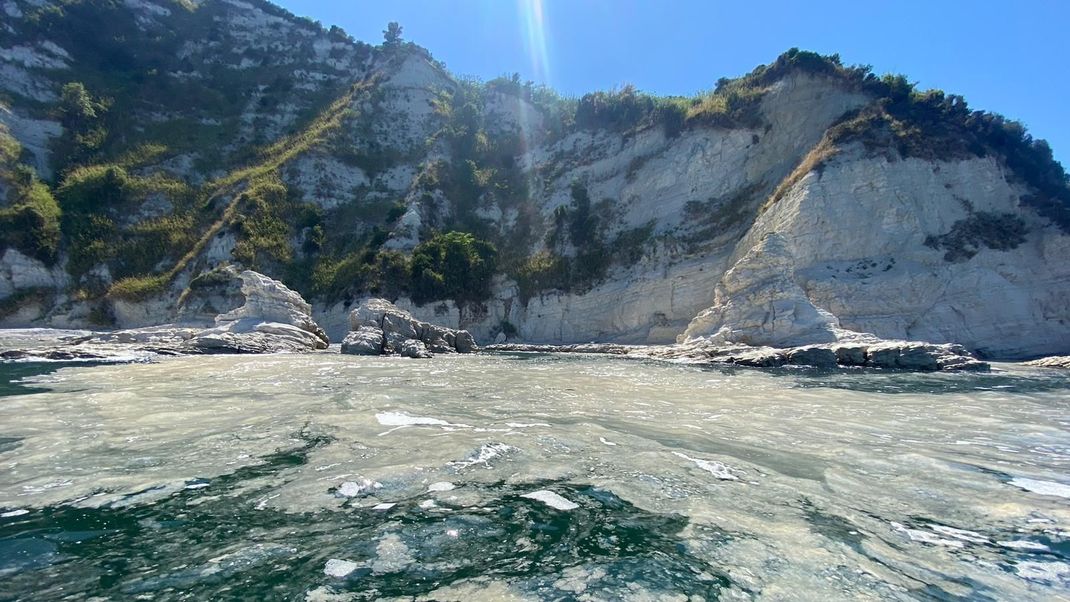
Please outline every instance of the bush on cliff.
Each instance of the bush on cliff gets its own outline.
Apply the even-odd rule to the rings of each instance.
[[[453,231],[435,236],[414,249],[411,262],[411,294],[415,302],[424,303],[439,300],[452,299],[460,306],[484,301],[489,298],[491,281],[497,270],[497,250],[492,244],[478,239],[467,233]]]

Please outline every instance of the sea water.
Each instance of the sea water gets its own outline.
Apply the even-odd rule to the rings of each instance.
[[[1070,378],[1064,372],[999,365],[988,374],[909,374],[896,372],[730,369],[579,355],[489,354],[414,360],[328,354],[182,357],[145,365],[0,364],[0,599],[499,600],[1049,600],[1070,597]]]

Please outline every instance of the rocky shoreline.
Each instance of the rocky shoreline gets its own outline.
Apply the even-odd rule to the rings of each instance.
[[[0,361],[150,361],[165,356],[234,353],[250,354],[323,351],[329,348],[329,338],[311,316],[311,306],[298,294],[281,283],[256,272],[231,270],[223,275],[240,285],[243,305],[216,315],[212,325],[168,325],[104,332],[74,331],[13,331],[0,341]],[[805,366],[823,368],[872,368],[911,371],[988,371],[991,364],[974,357],[963,345],[887,340],[864,334],[840,331],[836,342],[786,347],[749,345],[713,338],[695,338],[668,345],[630,345],[607,343],[552,345],[501,342],[481,348],[490,352],[587,353],[703,364],[722,364],[754,367]],[[468,331],[448,328],[420,320],[385,299],[364,299],[348,314],[349,331],[338,347],[342,354],[371,356],[390,355],[419,359],[441,354],[473,353],[482,351]],[[1033,367],[1070,368],[1070,356],[1054,356],[1025,363]]]
[[[862,367],[916,371],[988,371],[990,364],[972,357],[966,349],[959,345],[944,344],[940,345],[908,341],[882,341],[869,344],[842,344],[816,345],[788,348],[718,345],[703,340],[691,343],[659,346],[636,346],[592,343],[560,346],[548,345],[498,344],[485,347],[485,351],[512,352],[578,353],[608,354],[648,359],[672,360],[693,363],[728,364],[751,367],[776,367],[788,365],[825,368],[848,367]]]

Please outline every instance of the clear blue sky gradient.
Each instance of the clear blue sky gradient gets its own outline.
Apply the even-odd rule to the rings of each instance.
[[[1070,162],[1070,0],[938,0],[852,1],[582,0],[283,0],[278,3],[296,14],[341,27],[358,40],[379,44],[387,22],[397,21],[404,27],[403,37],[426,48],[455,74],[486,79],[515,72],[571,96],[632,84],[642,90],[661,95],[688,95],[711,88],[719,77],[736,77],[794,47],[825,53],[839,53],[846,64],[871,64],[878,73],[901,73],[925,87],[963,95],[972,107],[996,112],[1025,123],[1034,137],[1047,139],[1064,167]],[[538,4],[542,9],[542,27],[530,26]]]

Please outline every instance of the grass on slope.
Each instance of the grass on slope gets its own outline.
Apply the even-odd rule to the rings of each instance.
[[[327,135],[338,128],[349,113],[352,102],[358,92],[367,88],[369,84],[356,84],[344,95],[333,102],[306,128],[271,145],[259,153],[259,161],[206,184],[202,190],[204,198],[201,208],[210,209],[217,199],[230,198],[218,219],[211,223],[189,250],[166,272],[124,278],[113,284],[108,293],[109,297],[128,300],[141,300],[161,291],[198,256],[224,227],[232,223],[237,215],[239,206],[244,197],[240,193],[242,189],[269,184],[280,167],[325,140]]]

